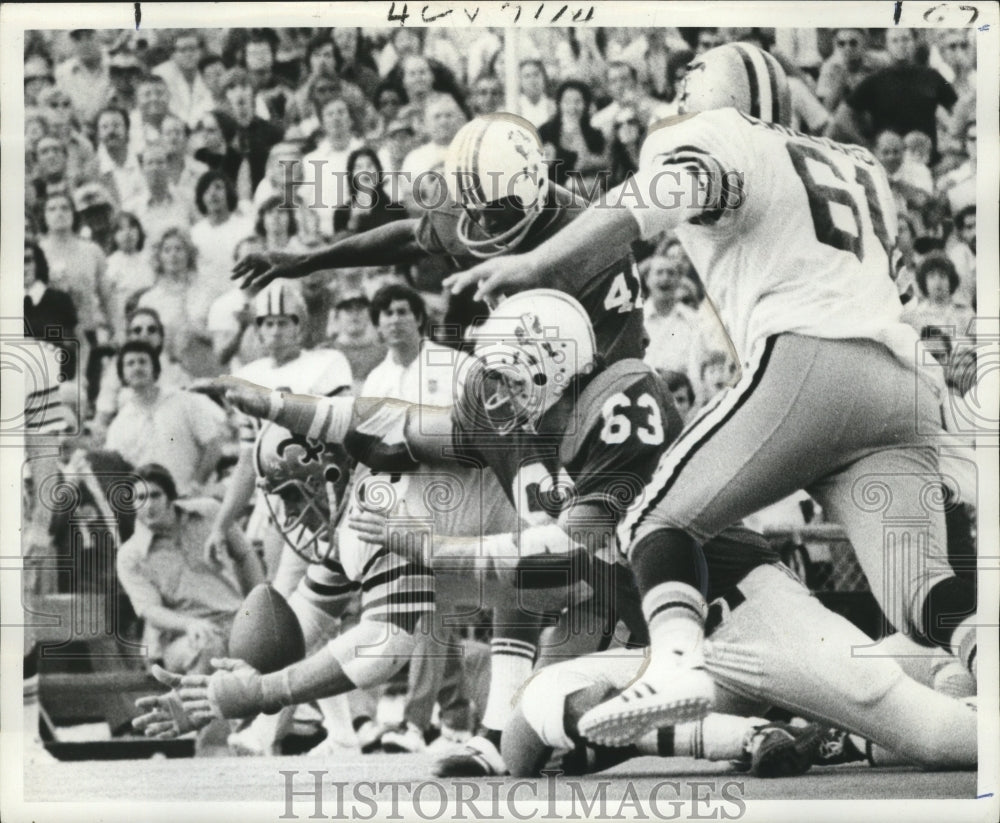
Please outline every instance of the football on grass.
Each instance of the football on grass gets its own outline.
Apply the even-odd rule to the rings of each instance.
[[[245,661],[262,673],[272,673],[305,658],[305,642],[298,619],[283,596],[267,584],[260,584],[251,591],[236,614],[231,630],[229,644],[229,656]]]

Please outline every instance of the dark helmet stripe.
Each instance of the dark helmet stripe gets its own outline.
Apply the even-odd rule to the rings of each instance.
[[[756,69],[751,56],[748,52],[745,47],[739,44],[734,44],[735,49],[742,59],[746,73],[749,87],[750,99],[750,116],[760,119],[761,115],[760,106],[760,92]]]
[[[769,54],[765,53],[762,55],[767,71],[771,93],[772,107],[770,122],[778,124],[782,122],[781,117],[780,104],[781,102],[777,74],[775,68],[775,58]]]

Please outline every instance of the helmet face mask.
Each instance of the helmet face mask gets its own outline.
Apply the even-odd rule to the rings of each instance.
[[[347,475],[338,452],[327,444],[323,444],[292,433],[276,424],[268,424],[259,434],[255,448],[255,465],[258,473],[257,485],[264,492],[267,506],[285,542],[298,554],[311,563],[322,562],[332,548],[331,519],[337,510]]]
[[[595,367],[596,347],[593,330],[586,312],[578,302],[568,294],[548,289],[538,289],[521,293],[502,302],[485,322],[474,331],[475,351],[475,368],[467,378],[466,393],[472,393],[471,403],[479,414],[484,414],[489,428],[503,435],[518,430],[535,432],[542,417],[566,394],[576,377],[589,373]]]
[[[476,118],[461,129],[453,140],[446,157],[445,174],[450,196],[463,210],[457,226],[458,236],[471,255],[484,259],[510,251],[521,243],[545,207],[549,186],[548,171],[541,149],[541,143],[532,125],[515,114],[497,113]]]

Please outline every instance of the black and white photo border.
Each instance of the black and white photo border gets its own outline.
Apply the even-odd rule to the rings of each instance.
[[[550,26],[730,26],[972,29],[976,42],[979,145],[976,203],[978,214],[978,330],[993,349],[987,363],[994,371],[987,385],[995,386],[1000,340],[1000,262],[998,237],[1000,57],[1000,6],[980,0],[957,2],[616,2],[597,0],[529,2],[418,0],[318,3],[182,3],[4,4],[0,11],[0,111],[2,231],[0,241],[0,337],[20,337],[23,287],[18,265],[24,230],[24,103],[22,89],[25,32],[30,30],[119,29],[351,26],[378,28],[408,27],[493,28],[507,32]],[[25,618],[21,592],[20,522],[23,437],[0,437],[0,711],[0,816],[5,821],[124,821],[334,819],[463,819],[491,807],[497,819],[576,820],[597,814],[546,796],[542,779],[511,801],[514,778],[499,779],[500,805],[489,806],[490,791],[473,807],[438,802],[438,791],[428,788],[423,809],[413,806],[412,790],[424,777],[414,774],[407,800],[393,806],[377,786],[389,779],[369,768],[367,799],[344,812],[336,800],[344,791],[334,762],[322,766],[292,758],[273,759],[264,790],[234,785],[231,794],[215,783],[213,761],[166,760],[26,765],[19,730],[22,707],[21,672]],[[996,821],[1000,807],[1000,724],[998,720],[998,616],[1000,612],[1000,438],[994,423],[976,431],[979,490],[979,612],[985,619],[979,631],[979,768],[974,797],[935,800],[814,798],[756,799],[724,784],[741,778],[727,771],[698,776],[710,789],[686,788],[680,795],[664,792],[658,808],[651,808],[647,797],[622,805],[628,774],[610,776],[608,814],[620,819],[872,820]],[[2,377],[4,421],[10,420],[31,379],[8,365],[5,352]],[[151,771],[174,787],[145,801],[140,783]],[[328,793],[319,816],[309,770],[326,769],[320,778]],[[109,787],[105,801],[89,782],[98,777]],[[47,799],[47,788],[58,786],[59,802]],[[79,786],[80,796],[66,795],[65,786]],[[197,790],[208,783],[213,789],[204,799]],[[877,780],[875,772],[856,779]]]

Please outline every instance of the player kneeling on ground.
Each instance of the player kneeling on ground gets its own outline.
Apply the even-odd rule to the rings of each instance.
[[[336,512],[348,471],[339,451],[272,424],[263,430],[256,447],[255,465],[266,492],[280,496],[284,505],[285,533],[294,532],[297,549],[312,544],[314,561],[287,605],[274,590],[254,590],[245,605],[251,616],[235,627],[229,653],[237,656],[212,660],[216,671],[210,675],[180,675],[155,667],[153,674],[172,691],[162,695],[140,698],[136,705],[145,711],[133,724],[150,737],[171,738],[206,725],[213,718],[244,718],[382,683],[398,671],[413,653],[418,623],[432,614],[434,601],[433,579],[427,567],[360,540],[345,527],[330,535],[331,512]],[[356,624],[313,651],[312,647],[335,632],[340,618],[360,589],[362,617]],[[352,507],[359,496],[370,478],[365,478],[353,488]],[[248,660],[266,668],[281,667],[269,672],[254,667]]]

